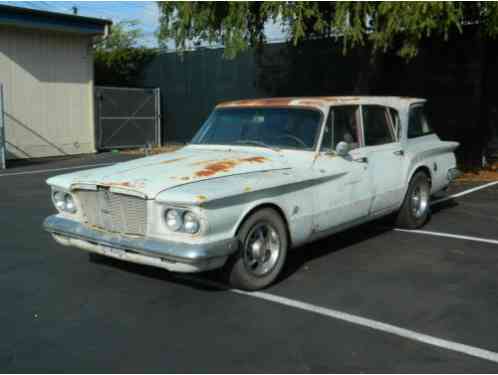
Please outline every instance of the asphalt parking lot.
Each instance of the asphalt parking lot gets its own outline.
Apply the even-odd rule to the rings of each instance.
[[[398,231],[379,223],[372,223],[339,234],[292,252],[282,280],[263,292],[248,294],[219,287],[216,273],[192,277],[179,277],[162,270],[110,260],[90,261],[86,252],[57,245],[41,228],[42,219],[54,212],[45,180],[50,176],[74,170],[78,167],[110,163],[131,157],[103,154],[13,167],[0,173],[0,297],[0,372],[11,372],[498,372],[498,183],[468,193],[485,183],[455,185],[449,194],[464,194],[434,205],[432,220],[419,232]]]

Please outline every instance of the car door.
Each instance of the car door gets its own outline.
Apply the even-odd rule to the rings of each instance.
[[[314,204],[314,232],[321,232],[362,219],[368,215],[373,197],[373,192],[368,180],[368,171],[369,165],[365,161],[361,144],[361,122],[359,106],[337,106],[330,109],[323,133],[320,151],[313,164],[312,171],[321,181],[316,187],[313,198]],[[334,152],[336,144],[341,141],[348,142],[352,152],[345,156],[339,156]]]
[[[364,150],[368,163],[368,167],[369,179],[372,185],[374,197],[371,209],[371,214],[374,215],[397,208],[402,199],[403,189],[403,168],[405,159],[403,150],[393,125],[393,116],[396,116],[395,111],[379,105],[365,105],[361,106],[363,135],[365,147]]]

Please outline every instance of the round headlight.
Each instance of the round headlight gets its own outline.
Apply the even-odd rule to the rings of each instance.
[[[198,218],[191,212],[187,211],[184,215],[184,228],[185,232],[192,234],[193,234],[199,231],[200,225]]]
[[[65,197],[65,210],[70,213],[74,213],[73,214],[77,212],[77,208],[73,198],[70,194],[66,194]]]
[[[169,209],[166,213],[166,224],[170,230],[174,231],[178,231],[182,226],[182,220],[180,215],[178,211],[173,209]]]
[[[57,191],[53,193],[53,198],[54,204],[58,210],[63,211],[65,208],[65,194],[62,192]]]

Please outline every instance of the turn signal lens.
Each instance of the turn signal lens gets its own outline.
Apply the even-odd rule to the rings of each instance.
[[[200,225],[199,221],[195,214],[189,211],[187,211],[184,215],[183,222],[184,220],[184,228],[185,232],[192,234],[196,233],[199,231]]]

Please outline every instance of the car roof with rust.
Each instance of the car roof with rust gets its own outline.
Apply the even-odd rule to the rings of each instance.
[[[427,99],[410,97],[382,96],[319,96],[315,97],[282,97],[238,100],[219,103],[216,108],[243,107],[290,107],[294,106],[299,107],[314,107],[322,109],[325,107],[336,105],[380,105],[392,107],[396,107],[407,106],[411,104],[425,102]]]

